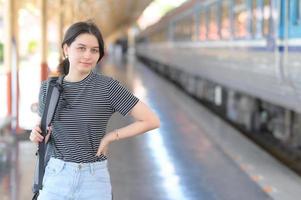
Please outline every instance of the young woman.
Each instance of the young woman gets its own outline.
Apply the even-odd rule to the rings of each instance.
[[[49,141],[53,147],[52,156],[47,165],[43,181],[43,189],[40,191],[39,200],[62,200],[69,199],[110,200],[112,199],[110,178],[107,167],[107,152],[109,144],[117,140],[134,136],[159,127],[160,122],[157,116],[151,111],[149,107],[142,102],[125,88],[116,80],[110,77],[91,71],[104,55],[104,44],[102,36],[96,25],[91,22],[79,22],[74,24],[66,31],[62,45],[65,58],[60,65],[61,71],[65,76],[63,82],[63,92],[59,100],[58,105],[51,128],[51,136]],[[134,123],[114,131],[106,133],[107,123],[114,112],[118,112],[125,116],[129,114],[135,119]],[[43,111],[46,100],[47,84],[47,80],[41,84],[39,103],[39,116],[42,116]],[[42,142],[44,138],[41,134],[40,123],[32,131],[30,135],[30,140],[36,143]],[[49,139],[48,135],[45,140]]]

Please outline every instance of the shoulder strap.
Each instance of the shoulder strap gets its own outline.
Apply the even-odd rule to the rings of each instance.
[[[60,95],[60,94],[63,90],[62,83],[64,77],[62,76],[58,77],[55,77],[50,79],[49,83],[48,90],[47,94],[45,107],[41,122],[41,126],[42,132],[44,132],[46,135],[47,129],[47,127],[50,126],[51,123],[53,119],[54,115],[58,102]]]
[[[54,78],[50,78],[49,85],[48,83],[48,88],[46,98],[46,102],[44,110],[41,121],[41,125],[42,135],[45,137],[47,134],[47,127],[51,124],[58,102],[60,95],[63,90],[62,83],[64,76]],[[42,183],[45,170],[45,154],[46,146],[47,144],[43,141],[39,143],[38,151],[39,157],[39,166],[38,185],[39,189],[42,189]]]

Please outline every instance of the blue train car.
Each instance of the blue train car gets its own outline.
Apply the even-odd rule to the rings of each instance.
[[[212,103],[223,112],[228,119],[244,127],[250,131],[267,131],[272,136],[285,145],[297,149],[301,149],[301,75],[301,0],[191,0],[164,16],[159,22],[143,31],[136,37],[136,53],[138,57],[147,62],[159,72],[178,84],[189,93],[195,97]]]

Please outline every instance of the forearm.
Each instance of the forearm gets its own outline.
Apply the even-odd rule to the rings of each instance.
[[[148,131],[159,127],[159,122],[157,121],[150,122],[142,121],[137,121],[127,126],[117,129],[114,130],[107,135],[110,142],[122,139],[131,137],[144,133]]]
[[[114,141],[118,140],[135,136],[144,133],[148,131],[159,127],[160,125],[160,121],[158,117],[143,103],[139,101],[132,110],[131,114],[135,120],[136,121],[129,125],[118,129],[116,129],[105,135],[105,137],[101,140],[100,145],[96,154],[96,156],[100,156],[102,154],[106,155],[107,149],[107,145]]]

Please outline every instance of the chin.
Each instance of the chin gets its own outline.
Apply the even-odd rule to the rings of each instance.
[[[88,67],[90,68],[83,68],[79,70],[81,73],[89,73],[92,69],[92,67]]]

